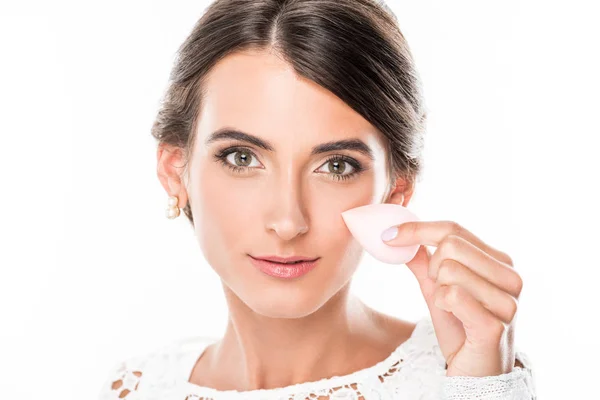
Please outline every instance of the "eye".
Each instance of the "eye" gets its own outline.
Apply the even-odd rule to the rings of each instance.
[[[215,155],[214,157],[224,165],[231,169],[235,172],[241,173],[248,168],[260,167],[261,164],[256,165],[252,165],[251,161],[252,159],[257,160],[257,158],[254,153],[247,149],[243,148],[230,148],[222,151]]]
[[[326,163],[322,165],[328,167],[326,173],[330,174],[332,179],[337,180],[345,180],[356,177],[358,175],[364,170],[360,163],[352,158],[341,155],[335,155],[328,159]]]
[[[255,154],[247,148],[234,147],[225,149],[214,155],[215,159],[220,162],[225,166],[237,173],[242,173],[251,168],[260,168],[261,164],[259,163]],[[350,179],[359,175],[364,169],[359,162],[350,157],[339,155],[334,155],[327,160],[323,165],[328,167],[326,172],[333,180],[340,181]],[[251,160],[257,160],[258,165],[252,165]]]

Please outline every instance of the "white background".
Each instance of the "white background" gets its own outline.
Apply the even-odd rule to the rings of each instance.
[[[156,176],[155,143],[149,132],[177,49],[208,3],[200,1],[2,2],[0,8],[0,157],[2,221],[0,225],[0,399],[66,399],[95,398],[111,367],[119,360],[183,337],[222,334],[227,312],[218,277],[203,260],[188,222],[182,217],[172,221],[164,218],[167,197]],[[511,255],[525,283],[520,301],[516,343],[533,360],[539,399],[587,398],[597,396],[598,351],[598,239],[599,105],[598,13],[593,1],[411,1],[391,2],[417,61],[430,111],[425,174],[409,207],[423,219],[450,219],[459,222],[486,241]],[[354,279],[354,291],[378,309],[413,321],[428,311],[409,269],[377,263],[367,253]]]

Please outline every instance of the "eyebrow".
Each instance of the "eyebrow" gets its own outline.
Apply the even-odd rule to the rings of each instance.
[[[236,140],[246,142],[268,151],[274,151],[274,146],[267,141],[251,134],[243,132],[239,130],[225,127],[214,132],[205,140],[205,146],[213,142],[223,140]],[[375,160],[373,151],[366,143],[359,139],[344,139],[344,140],[325,142],[314,147],[311,151],[311,156],[313,156],[332,151],[349,150],[358,152],[366,156],[371,160]]]

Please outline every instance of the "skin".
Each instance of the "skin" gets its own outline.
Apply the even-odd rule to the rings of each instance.
[[[158,146],[158,178],[168,194],[178,196],[180,208],[189,201],[195,221],[195,235],[208,263],[220,277],[229,311],[229,320],[222,340],[208,347],[193,369],[189,382],[222,390],[247,390],[278,387],[348,373],[371,366],[384,359],[412,333],[416,324],[376,312],[349,293],[351,279],[364,252],[345,226],[341,213],[356,206],[385,201],[407,206],[413,191],[400,179],[394,187],[389,186],[385,162],[384,137],[370,123],[330,92],[311,81],[299,77],[287,63],[271,53],[244,52],[230,55],[212,68],[206,83],[207,93],[200,113],[196,139],[188,170],[183,169],[183,153],[174,147]],[[257,256],[294,254],[321,258],[317,267],[304,276],[289,281],[266,275],[252,265],[247,254]],[[221,127],[232,127],[271,142],[275,151],[267,151],[246,142],[227,140],[205,144],[206,138]],[[358,137],[373,150],[374,160],[354,150],[341,150],[310,157],[311,147],[325,142]],[[249,159],[244,171],[237,173],[213,158],[215,153],[237,145]],[[336,180],[335,174],[348,175],[355,171],[347,162],[343,172],[330,172],[328,159],[335,155],[345,155],[360,163],[364,171],[346,180]],[[227,156],[226,162],[240,166],[233,153]]]
[[[415,257],[406,264],[416,277],[428,306],[438,341],[447,363],[446,376],[473,376],[477,377],[499,375],[513,371],[513,366],[524,367],[515,357],[514,339],[519,297],[523,287],[523,281],[509,255],[491,246],[455,221],[415,221],[398,225],[397,238],[385,242],[392,246],[406,246],[421,244]],[[431,253],[425,245],[437,246],[435,252]]]
[[[213,67],[206,82],[207,90],[199,117],[195,141],[188,170],[183,168],[183,152],[176,148],[159,146],[157,154],[159,180],[169,195],[178,196],[180,208],[189,201],[195,221],[195,235],[208,263],[220,277],[229,311],[229,319],[222,339],[210,346],[196,362],[189,379],[193,383],[222,390],[247,390],[276,388],[348,373],[371,366],[384,359],[412,334],[415,324],[374,311],[349,292],[351,280],[364,252],[343,223],[341,212],[355,207],[378,202],[408,205],[414,189],[400,178],[390,187],[385,160],[385,138],[366,120],[333,94],[313,82],[296,75],[288,64],[270,52],[243,52],[229,55]],[[437,335],[443,339],[443,350],[454,374],[477,372],[489,375],[509,370],[513,364],[512,335],[498,336],[498,341],[480,340],[484,345],[461,352],[459,344],[464,342],[458,319],[445,309],[457,309],[456,300],[464,299],[475,284],[482,301],[486,285],[458,268],[458,264],[442,263],[444,254],[470,269],[482,260],[481,254],[458,239],[473,240],[474,236],[465,230],[456,231],[455,225],[439,222],[429,225],[415,224],[403,229],[405,239],[423,244],[409,267],[416,275],[433,317]],[[321,258],[317,267],[300,278],[285,280],[265,275],[251,264],[248,254],[257,256],[290,254]],[[325,142],[351,138],[360,139],[372,149],[373,159],[353,150],[339,150],[314,156],[309,155],[312,147]],[[272,143],[273,151],[267,151],[253,144],[231,139],[205,144],[211,133],[223,127],[235,128]],[[364,170],[346,180],[336,180],[329,159],[334,155],[345,155],[360,163]],[[477,310],[477,339],[497,337],[500,325],[496,321],[486,329],[480,327],[493,319],[472,301],[462,314]],[[441,246],[434,264],[448,287],[462,287],[441,293],[441,284],[426,276],[431,255],[424,245]],[[215,154],[234,146],[239,147],[226,156],[225,163],[240,166],[236,155],[245,155],[249,164],[235,172],[214,158]],[[485,267],[508,261],[505,254],[475,242],[489,254]],[[496,281],[493,285],[515,288],[515,275],[505,274],[502,282]],[[494,360],[482,363],[475,351],[483,350]],[[434,304],[438,295],[449,303],[442,309]],[[350,175],[354,170],[350,164],[340,161],[347,169],[339,175]],[[507,301],[498,290],[493,301]]]

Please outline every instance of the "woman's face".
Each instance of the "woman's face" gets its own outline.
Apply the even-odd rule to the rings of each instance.
[[[341,216],[342,212],[354,207],[383,201],[387,179],[383,138],[370,123],[330,92],[311,81],[301,78],[284,62],[270,53],[234,53],[222,60],[213,68],[208,78],[185,189],[191,206],[197,239],[207,260],[228,288],[254,311],[265,316],[292,318],[302,317],[316,311],[349,282],[360,261],[362,249],[352,237]],[[253,265],[250,257],[266,255],[320,257],[316,268],[303,276],[292,279],[276,278],[262,272]],[[363,143],[371,156],[354,148],[311,153],[318,146],[344,140],[355,140]],[[227,137],[211,141],[211,134],[226,128],[243,132],[270,146],[268,150],[255,143]]]

